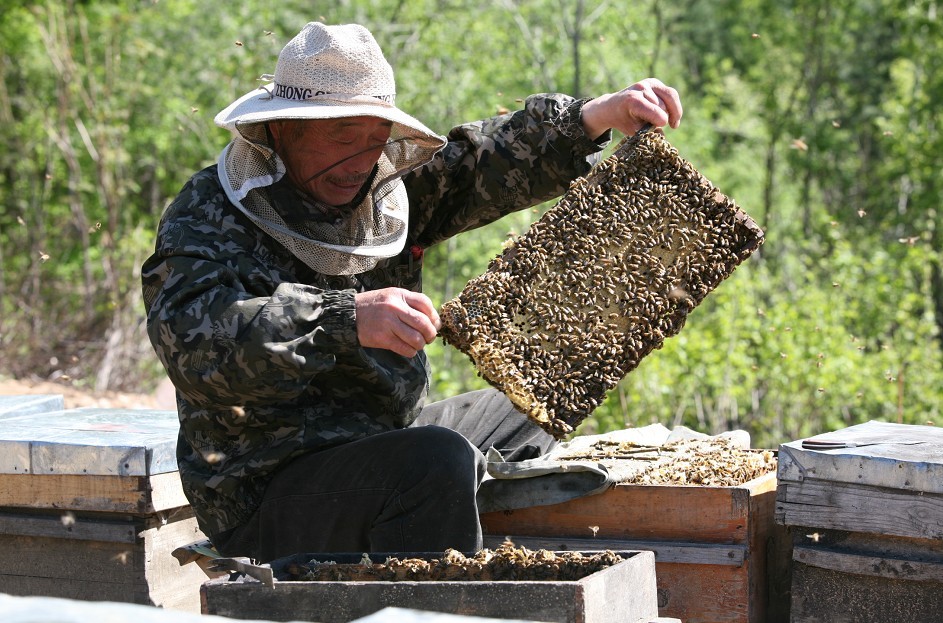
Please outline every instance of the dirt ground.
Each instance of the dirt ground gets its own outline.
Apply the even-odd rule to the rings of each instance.
[[[111,392],[96,392],[61,382],[14,380],[0,378],[0,395],[19,395],[58,394],[63,396],[64,405],[66,409],[85,407],[175,409],[172,387],[168,383],[162,384],[154,394],[142,394]]]

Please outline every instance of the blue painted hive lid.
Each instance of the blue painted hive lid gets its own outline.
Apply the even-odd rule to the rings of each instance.
[[[177,471],[175,449],[179,424],[175,410],[125,409],[91,407],[85,408],[40,412],[0,417],[0,474],[142,476]]]

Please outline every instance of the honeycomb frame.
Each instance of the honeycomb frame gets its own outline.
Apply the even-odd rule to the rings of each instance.
[[[559,201],[518,238],[510,241],[483,274],[469,281],[461,293],[440,307],[442,339],[470,357],[480,376],[509,397],[515,407],[559,440],[570,433],[601,404],[607,394],[650,353],[681,330],[689,313],[764,242],[764,233],[754,220],[677,153],[660,130],[647,128],[622,141],[611,156],[599,163],[584,177],[574,181]]]

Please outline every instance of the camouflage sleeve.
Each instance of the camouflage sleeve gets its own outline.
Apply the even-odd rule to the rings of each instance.
[[[352,290],[327,291],[303,284],[286,282],[274,286],[270,273],[257,258],[260,248],[247,223],[221,207],[226,200],[214,176],[205,171],[196,175],[168,209],[160,224],[156,252],[143,264],[142,277],[149,337],[172,382],[193,405],[247,405],[291,399],[301,394],[317,373],[334,368],[341,353],[360,350],[356,335],[354,294]]]
[[[564,94],[539,94],[528,97],[522,110],[459,126],[448,133],[449,142],[433,161],[408,176],[405,181],[410,194],[411,217],[416,239],[424,246],[430,246],[457,234],[492,222],[512,212],[527,208],[561,195],[572,180],[587,173],[599,158],[599,153],[609,140],[610,132],[594,142],[584,134],[580,121],[580,111],[586,100],[577,100]]]

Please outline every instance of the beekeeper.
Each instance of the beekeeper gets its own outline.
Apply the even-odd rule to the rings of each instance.
[[[396,106],[393,72],[371,34],[362,26],[309,23],[279,54],[274,75],[220,112],[214,121],[233,135],[215,164],[195,174],[161,216],[154,254],[144,263],[142,278],[149,337],[176,390],[180,427],[177,455],[182,484],[202,529],[222,554],[266,560],[299,552],[435,552],[450,548],[474,552],[482,545],[475,493],[487,466],[481,449],[501,448],[510,461],[535,457],[552,447],[553,439],[516,411],[502,394],[488,389],[425,405],[430,375],[423,347],[435,339],[439,322],[435,306],[420,290],[424,250],[446,239],[562,194],[572,180],[587,173],[610,138],[610,127],[631,135],[644,124],[677,127],[683,111],[676,91],[652,78],[588,101],[556,93],[530,96],[520,111],[461,125],[442,137]]]

